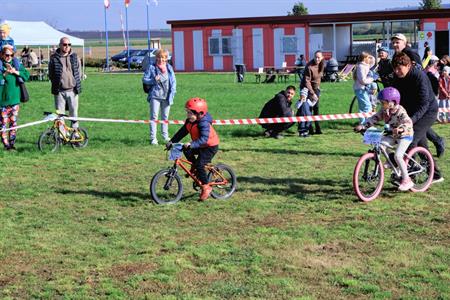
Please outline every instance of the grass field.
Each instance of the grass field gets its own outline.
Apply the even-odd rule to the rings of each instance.
[[[446,180],[422,194],[400,193],[387,182],[381,197],[370,203],[357,202],[350,182],[357,159],[368,149],[351,129],[352,121],[324,122],[322,135],[300,140],[293,130],[280,140],[262,138],[262,129],[257,126],[229,126],[217,127],[221,140],[220,151],[214,161],[223,162],[233,167],[238,177],[238,190],[229,201],[208,200],[204,203],[197,202],[198,195],[185,180],[185,196],[177,205],[159,206],[151,202],[148,190],[149,180],[156,171],[169,165],[162,146],[150,146],[147,125],[95,123],[82,123],[89,131],[90,141],[88,147],[77,151],[65,146],[59,154],[40,154],[35,143],[46,124],[19,130],[16,153],[0,151],[2,170],[0,176],[0,299],[58,298],[75,299],[231,299],[450,299],[450,253],[449,154],[438,160]],[[187,98],[200,95],[208,100],[212,115],[217,119],[257,117],[264,102],[284,88],[284,84],[255,84],[250,74],[245,85],[235,84],[233,74],[177,74],[178,90],[170,119],[185,119],[183,105]],[[138,74],[98,74],[89,72],[80,101],[80,117],[148,119],[148,107]],[[42,112],[53,108],[49,82],[32,82],[28,84],[31,99],[21,110],[20,124],[41,119]],[[346,111],[352,95],[351,82],[322,85],[322,113],[341,113]],[[450,126],[436,125],[436,131],[450,141]],[[170,132],[174,133],[179,126],[170,126]]]

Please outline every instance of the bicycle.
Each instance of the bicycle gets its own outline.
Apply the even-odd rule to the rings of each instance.
[[[382,162],[382,156],[392,171],[390,182],[395,186],[399,186],[401,181],[401,172],[395,161],[393,150],[396,148],[381,140],[383,136],[390,133],[386,131],[375,129],[367,129],[364,134],[363,142],[373,147],[366,153],[360,157],[355,167],[353,175],[353,189],[359,199],[365,202],[371,201],[378,197],[383,187],[385,175],[384,165]],[[403,156],[408,169],[408,173],[414,185],[410,190],[413,192],[424,192],[429,188],[433,180],[434,166],[434,161],[431,154],[427,149],[418,146],[411,149]]]
[[[85,148],[88,143],[88,134],[86,128],[79,128],[75,129],[65,124],[64,119],[68,115],[62,114],[56,114],[48,112],[44,112],[45,118],[53,121],[53,125],[45,130],[40,136],[38,140],[38,147],[40,151],[47,152],[55,152],[59,150],[60,146],[66,144],[70,144],[74,149]]]
[[[169,159],[174,161],[173,166],[159,171],[152,177],[150,184],[150,193],[153,200],[158,204],[172,204],[177,202],[181,199],[183,192],[183,184],[180,176],[178,172],[179,168],[185,172],[187,177],[193,179],[193,186],[194,190],[198,191],[202,183],[197,177],[195,171],[191,171],[192,163],[182,157],[182,143],[176,143],[172,145],[169,154]],[[225,164],[209,164],[205,166],[207,172],[209,184],[213,187],[211,194],[212,198],[224,200],[230,198],[236,189],[237,183],[236,176],[232,168]]]

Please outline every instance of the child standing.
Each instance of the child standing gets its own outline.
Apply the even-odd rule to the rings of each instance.
[[[404,108],[399,104],[401,96],[398,90],[392,87],[384,88],[378,95],[378,99],[382,102],[382,108],[374,115],[366,120],[365,125],[358,125],[355,127],[355,131],[360,131],[371,126],[376,123],[382,120],[392,128],[392,136],[387,136],[383,137],[382,141],[387,143],[392,146],[398,144],[395,153],[395,160],[401,170],[402,180],[398,189],[401,191],[406,191],[412,188],[414,185],[408,174],[407,167],[403,157],[413,139],[413,123],[411,119]]]
[[[4,23],[0,25],[0,49],[4,49],[2,48],[6,45],[8,45],[12,46],[14,52],[16,52],[16,48],[14,42],[14,40],[9,36],[11,28],[10,28],[9,24],[5,23]],[[19,70],[20,68],[20,63],[19,61],[15,56],[12,61],[12,65],[14,69]],[[0,62],[0,71],[3,72],[5,71],[5,67],[1,61]],[[17,76],[17,80],[19,83],[23,83],[23,79]],[[6,82],[2,79],[0,79],[0,85],[4,85]]]
[[[450,94],[450,68],[449,66],[445,66],[442,71],[439,81],[439,91],[438,98],[439,108],[449,108]],[[450,122],[450,114],[448,113],[440,112],[438,115],[438,121],[443,122]]]
[[[172,144],[180,141],[189,133],[191,137],[191,141],[183,145],[183,150],[184,154],[189,161],[193,163],[193,166],[197,172],[198,178],[202,183],[201,188],[200,200],[203,201],[207,199],[212,191],[212,187],[208,184],[208,180],[205,168],[205,165],[211,162],[218,150],[219,138],[216,132],[212,126],[212,118],[208,111],[207,103],[204,99],[198,98],[190,98],[185,105],[187,116],[185,123],[171,139],[166,145],[166,148],[170,148]]]
[[[371,84],[374,80],[373,78],[368,76],[371,67],[370,63],[372,59],[369,53],[363,51],[359,56],[357,65],[353,75],[354,82],[353,87],[356,96],[358,101],[358,107],[360,113],[367,113],[372,112],[372,104],[370,100],[370,95],[366,88],[367,85]],[[360,118],[360,124],[365,124],[365,118]]]

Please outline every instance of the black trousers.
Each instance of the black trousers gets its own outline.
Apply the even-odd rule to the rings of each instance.
[[[205,164],[206,165],[211,162],[213,158],[218,151],[218,144],[217,146],[202,148],[190,149],[192,148],[183,149],[183,153],[188,160],[193,163],[197,172],[198,179],[204,184],[208,183],[208,180],[205,168]]]
[[[420,146],[428,149],[427,134],[433,124],[435,123],[436,119],[437,112],[430,113],[428,112],[419,120],[413,125],[414,137],[412,142],[410,148],[417,146]],[[437,178],[441,177],[441,173],[435,161],[435,168],[434,177]]]
[[[429,128],[426,134],[428,140],[432,142],[435,146],[439,144],[441,141],[441,137],[431,128]]]

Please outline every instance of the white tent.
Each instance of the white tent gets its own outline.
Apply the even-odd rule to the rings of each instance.
[[[15,45],[19,45],[38,46],[47,46],[49,53],[49,45],[58,45],[60,38],[64,37],[68,37],[72,45],[77,46],[83,46],[82,58],[83,56],[83,71],[84,69],[84,40],[67,34],[63,32],[57,30],[52,27],[46,23],[42,21],[35,22],[21,21],[14,21],[6,20],[2,21],[9,24],[11,28],[10,36],[14,39]]]

